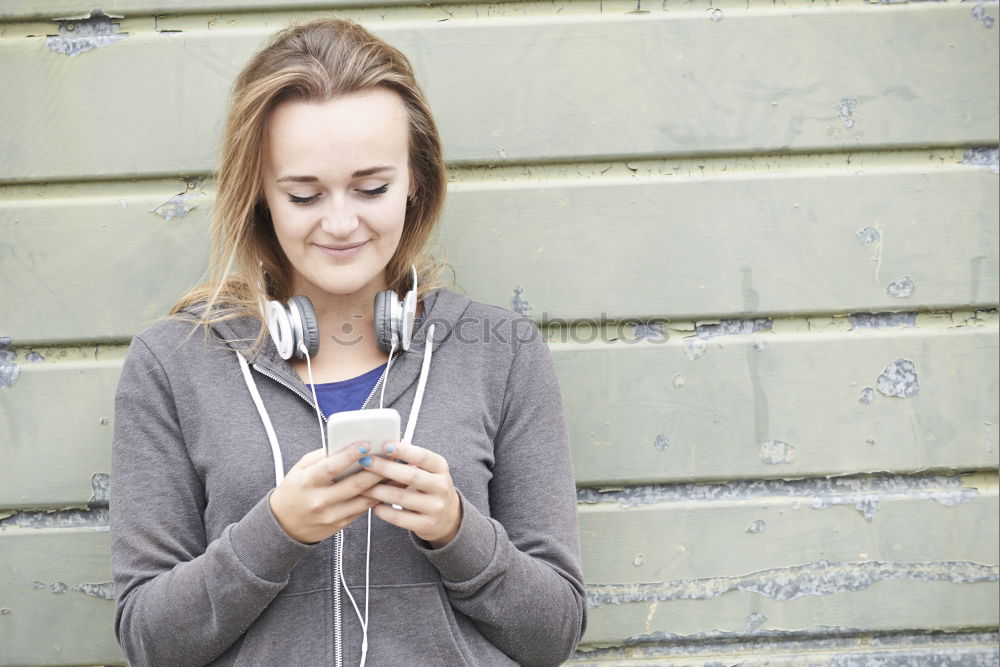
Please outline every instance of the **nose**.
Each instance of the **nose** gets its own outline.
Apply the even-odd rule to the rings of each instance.
[[[322,208],[320,225],[324,231],[334,237],[345,238],[349,237],[359,225],[358,216],[348,200],[343,195],[334,195],[326,198],[326,205]]]

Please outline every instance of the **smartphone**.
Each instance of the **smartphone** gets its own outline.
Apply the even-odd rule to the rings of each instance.
[[[383,408],[339,412],[330,416],[327,421],[327,455],[335,453],[358,442],[367,442],[372,455],[383,455],[386,443],[400,440],[400,415],[395,409]],[[338,480],[361,470],[361,466],[356,462],[335,478]]]

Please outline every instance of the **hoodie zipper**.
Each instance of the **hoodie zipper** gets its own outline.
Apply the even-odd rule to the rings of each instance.
[[[253,366],[254,370],[273,380],[292,391],[313,408],[316,409],[316,406],[308,395],[273,373],[254,363]],[[377,393],[386,378],[389,367],[399,355],[399,352],[387,361],[387,367],[386,372],[383,372],[370,392],[360,409],[366,409],[373,396]],[[320,411],[320,415],[325,423],[327,420],[327,416]]]
[[[342,664],[342,637],[340,633],[341,624],[340,603],[340,591],[342,574],[337,554],[342,547],[342,534],[338,532],[334,538],[334,549],[332,573],[332,597],[331,604],[335,622],[335,661],[338,667]],[[319,412],[323,421],[327,423],[327,417],[313,402],[310,397],[280,377],[254,363],[253,369],[290,390]],[[385,380],[394,360],[398,357],[399,352],[387,359],[387,368],[380,376],[362,405],[361,410],[366,409],[368,405]]]

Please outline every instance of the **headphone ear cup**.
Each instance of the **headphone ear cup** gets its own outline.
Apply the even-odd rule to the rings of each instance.
[[[393,324],[393,300],[399,301],[394,291],[386,290],[376,294],[374,305],[374,325],[376,340],[379,349],[387,353],[391,351],[395,335]]]
[[[289,312],[285,305],[277,301],[269,301],[266,308],[269,334],[280,357],[284,359],[290,359],[293,354],[295,342]]]
[[[410,291],[405,295],[401,310],[400,335],[400,345],[404,351],[409,350],[415,320],[417,300],[415,291]]]
[[[298,309],[301,319],[302,328],[301,337],[301,343],[305,348],[309,357],[314,357],[318,353],[320,345],[319,330],[317,316],[309,298],[300,294],[289,298],[289,303]],[[295,341],[293,353],[296,358],[304,358],[300,348],[299,341]]]

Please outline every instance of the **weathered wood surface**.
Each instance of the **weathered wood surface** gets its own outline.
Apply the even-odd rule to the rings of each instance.
[[[767,164],[730,175],[717,170],[706,176],[677,172],[666,164],[642,178],[515,178],[509,181],[477,179],[453,183],[439,239],[460,285],[476,299],[510,308],[517,292],[521,310],[541,322],[559,318],[711,317],[727,313],[763,316],[804,313],[996,307],[1000,286],[997,176],[986,170],[956,163],[942,167],[925,160],[905,167],[864,166],[809,169]],[[199,280],[207,261],[207,226],[213,199],[210,184],[186,190],[183,181],[53,189],[47,198],[21,187],[0,192],[0,274],[5,278],[4,298],[0,303],[0,334],[22,344],[77,340],[126,339],[167,311],[179,294]],[[892,285],[908,276],[914,290],[906,297],[892,291]]]
[[[999,141],[994,106],[998,94],[996,33],[970,17],[967,3],[938,3],[902,8],[822,7],[763,11],[730,9],[723,20],[713,20],[707,12],[671,14],[664,12],[483,21],[479,19],[371,22],[370,27],[410,56],[435,111],[452,163],[495,163],[607,157],[859,150],[883,147],[995,145]],[[45,35],[0,38],[0,75],[8,97],[20,103],[0,106],[0,127],[6,128],[0,182],[206,173],[212,170],[230,82],[251,53],[286,19],[269,14],[216,26],[210,14],[177,24],[182,32],[156,32],[152,23],[107,46],[70,57],[49,49]],[[155,23],[160,30],[171,28],[166,16]]]
[[[1000,388],[994,371],[999,361],[996,323],[980,326],[867,329],[826,334],[787,334],[763,331],[747,336],[669,338],[665,343],[554,343],[553,352],[563,390],[578,485],[594,487],[710,479],[791,478],[873,472],[912,472],[926,469],[963,470],[996,468],[1000,453]],[[100,492],[101,474],[109,472],[113,398],[122,348],[71,350],[81,361],[25,362],[23,350],[16,360],[21,372],[15,384],[0,393],[0,442],[4,442],[5,483],[0,486],[0,507],[55,507],[85,504]],[[880,374],[899,358],[915,362],[917,396],[888,397],[878,390]],[[690,359],[692,340],[705,343],[702,357]],[[872,388],[870,404],[862,403],[865,387]],[[764,444],[769,441],[788,443],[791,449]]]
[[[981,539],[995,530],[998,517],[995,474],[965,477],[925,477],[918,484],[889,493],[870,488],[880,499],[875,508],[861,503],[870,520],[854,507],[866,492],[859,486],[801,488],[798,495],[747,496],[746,488],[704,499],[694,507],[690,501],[656,502],[626,509],[612,502],[580,505],[585,574],[591,593],[591,620],[585,644],[618,643],[624,638],[689,636],[698,633],[752,637],[787,631],[843,632],[856,627],[870,632],[926,627],[943,629],[986,628],[997,623],[997,577],[995,564],[998,558],[996,540]],[[66,514],[16,515],[0,523],[0,598],[8,611],[0,628],[0,644],[8,650],[3,664],[63,664],[68,654],[77,662],[115,662],[121,659],[110,630],[114,604],[110,600],[107,533],[100,528],[101,515],[82,519]],[[630,583],[663,600],[610,602],[604,597],[635,598]],[[33,629],[46,626],[45,641],[39,641]],[[755,532],[747,532],[754,521],[765,524]],[[943,539],[927,540],[927,534],[941,535]],[[624,587],[609,593],[608,584]],[[911,529],[918,520],[922,530]]]

